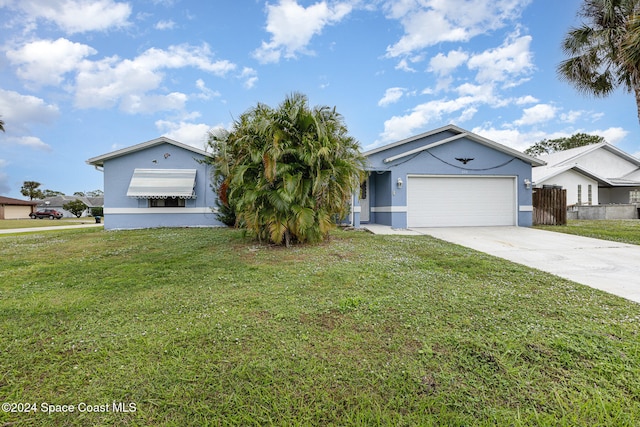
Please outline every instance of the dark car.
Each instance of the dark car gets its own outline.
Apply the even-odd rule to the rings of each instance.
[[[59,219],[63,217],[63,214],[59,211],[52,209],[46,208],[48,209],[41,209],[35,212],[32,212],[29,216],[33,219],[40,219],[45,218],[54,219]]]

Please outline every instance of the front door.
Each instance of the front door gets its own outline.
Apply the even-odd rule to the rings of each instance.
[[[369,180],[368,176],[361,185],[360,190],[359,203],[361,207],[360,220],[362,222],[368,222],[370,219],[370,214],[369,191]]]

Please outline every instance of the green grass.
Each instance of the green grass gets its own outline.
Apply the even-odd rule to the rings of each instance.
[[[640,220],[569,220],[566,226],[536,226],[536,228],[576,235],[633,244],[640,245]]]
[[[27,219],[5,220],[0,220],[0,230],[14,229],[25,228],[40,227],[61,226],[88,223],[95,223],[95,219],[91,217],[85,217],[81,218],[63,218],[59,220],[39,219]]]
[[[330,243],[286,249],[258,245],[244,239],[241,232],[224,229],[164,229],[111,232],[87,229],[0,237],[0,400],[4,402],[105,405],[117,402],[136,404],[136,412],[0,413],[0,424],[15,426],[153,425],[412,426],[640,426],[640,307],[635,303],[552,276],[425,236],[375,236],[362,232],[335,232]]]

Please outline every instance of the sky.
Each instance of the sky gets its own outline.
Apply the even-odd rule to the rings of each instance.
[[[210,129],[231,128],[234,119],[260,102],[276,108],[291,92],[306,94],[311,106],[334,106],[364,151],[451,124],[522,151],[540,140],[570,136],[578,132],[599,135],[626,152],[640,157],[640,126],[633,96],[621,90],[604,99],[583,96],[556,76],[556,66],[564,58],[560,43],[570,27],[581,25],[577,12],[583,0],[268,0],[0,0],[0,113],[6,132],[0,134],[0,195],[23,199],[19,191],[24,181],[39,181],[42,188],[69,194],[103,189],[103,174],[85,163],[90,158],[163,136],[203,149]]]

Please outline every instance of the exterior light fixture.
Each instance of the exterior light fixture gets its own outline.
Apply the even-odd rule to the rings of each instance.
[[[532,182],[527,178],[525,178],[524,181],[525,188],[530,189],[531,187]]]
[[[401,178],[398,178],[397,181],[397,186],[398,188],[402,188],[403,184],[403,182]]]

